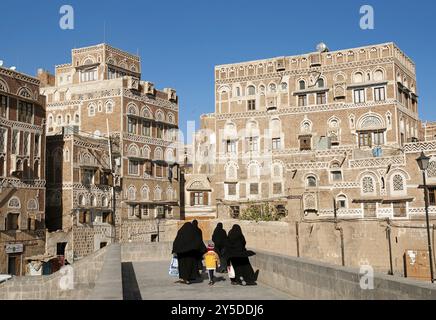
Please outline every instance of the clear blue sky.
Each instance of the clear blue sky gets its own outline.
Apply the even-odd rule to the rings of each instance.
[[[435,102],[436,98],[435,74],[436,68],[434,61],[436,57],[435,25],[436,5],[435,0],[362,0],[296,1],[262,0],[169,0],[165,1],[71,0],[26,0],[22,1],[2,0],[0,4],[1,11],[0,28],[2,38],[0,42],[0,59],[5,60],[7,66],[16,65],[20,71],[34,75],[39,67],[53,71],[54,65],[69,62],[71,48],[104,42],[104,23],[106,23],[106,43],[133,53],[139,52],[142,58],[142,78],[154,82],[158,88],[175,87],[180,97],[180,127],[184,130],[188,120],[198,121],[200,114],[214,111],[214,66],[218,64],[304,53],[314,50],[316,44],[323,40],[331,50],[394,41],[417,64],[418,84],[420,99],[420,115],[423,119],[436,120]],[[70,32],[59,29],[59,10],[62,4],[71,4],[75,10],[75,29]],[[360,7],[366,4],[373,5],[375,12],[375,30],[364,30],[359,29]]]

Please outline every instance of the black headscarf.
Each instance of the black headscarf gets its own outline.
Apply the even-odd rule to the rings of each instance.
[[[252,251],[246,250],[246,241],[241,228],[239,225],[234,225],[228,234],[228,242],[226,248],[226,254],[227,258],[248,257],[256,254]]]
[[[191,223],[187,222],[180,228],[175,239],[173,243],[173,248],[172,253],[178,254],[188,252],[194,250],[202,251],[204,244],[198,237],[198,234],[194,227]]]
[[[197,234],[198,240],[201,244],[200,245],[200,249],[199,249],[201,252],[203,254],[207,252],[207,248],[204,243],[202,231],[199,227],[198,225],[198,221],[197,220],[193,220],[192,223],[192,225],[196,234]]]
[[[227,242],[227,234],[226,232],[223,228],[223,224],[222,223],[218,223],[213,233],[212,238],[213,243],[214,241],[215,247],[222,247],[226,246]]]

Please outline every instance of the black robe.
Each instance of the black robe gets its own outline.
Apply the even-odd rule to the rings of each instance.
[[[220,266],[218,270],[216,271],[221,272],[225,272],[227,268],[227,262],[225,258],[225,249],[228,241],[226,232],[223,228],[223,224],[222,223],[218,223],[214,231],[212,236],[212,240],[215,246],[215,252],[219,255],[220,259]]]
[[[198,234],[194,227],[191,223],[185,223],[182,227],[178,232],[176,237],[173,243],[173,248],[172,253],[177,255],[178,260],[179,278],[187,281],[196,279],[198,276],[198,256],[202,254],[204,243],[198,239]]]
[[[205,244],[204,243],[202,232],[202,231],[198,226],[198,222],[197,220],[193,220],[192,223],[193,226],[199,242],[201,243],[199,253],[198,251],[197,259],[198,269],[199,271],[202,270],[203,266],[202,262],[203,258],[203,255],[207,252],[207,248]]]
[[[253,269],[251,265],[248,257],[256,254],[252,251],[246,250],[246,241],[241,229],[239,225],[234,225],[229,232],[228,236],[228,240],[225,253],[228,263],[231,263],[235,271],[235,278],[231,281],[241,282],[240,277],[241,278],[248,283],[253,283],[257,280],[257,276]]]

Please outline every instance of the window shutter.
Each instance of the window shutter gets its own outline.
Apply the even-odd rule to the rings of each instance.
[[[208,205],[209,203],[209,201],[208,197],[209,193],[208,192],[204,192],[203,195],[203,205]]]
[[[194,206],[195,195],[194,192],[191,192],[190,195],[190,205],[193,206]]]

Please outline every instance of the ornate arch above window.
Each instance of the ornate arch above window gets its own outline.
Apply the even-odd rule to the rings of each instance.
[[[0,78],[0,91],[9,92],[9,87],[6,82],[5,80],[4,82],[4,80]]]
[[[133,144],[132,144],[129,146],[128,153],[131,157],[132,156],[136,157],[140,155],[139,153],[139,149],[137,145]]]
[[[163,157],[163,152],[161,148],[159,147],[157,147],[154,151],[154,159],[157,160],[164,160],[162,159]]]
[[[153,116],[151,111],[149,107],[145,106],[142,109],[142,113],[141,111],[142,116],[149,119],[153,119]]]
[[[162,198],[162,191],[160,187],[158,186],[156,186],[154,192],[154,200],[161,200]]]
[[[131,186],[128,188],[127,195],[128,200],[132,201],[136,200],[136,188],[133,186]]]
[[[360,119],[358,129],[363,130],[369,130],[386,129],[385,125],[382,118],[378,115],[374,114],[370,114],[364,116]]]
[[[146,185],[144,185],[141,190],[141,196],[142,200],[149,200],[149,187]]]
[[[162,121],[160,122],[164,121],[164,114],[161,110],[157,110],[155,114],[155,119],[158,121]]]
[[[19,89],[17,95],[28,99],[32,99],[32,94],[30,90],[27,88],[23,87]]]
[[[37,211],[38,209],[38,202],[34,199],[30,199],[27,204],[27,210],[32,211]]]
[[[20,209],[21,207],[21,203],[19,198],[17,197],[13,197],[9,200],[8,204],[8,208],[15,209]]]
[[[137,105],[133,103],[129,103],[129,105],[127,107],[127,113],[130,115],[138,115],[138,109]]]

